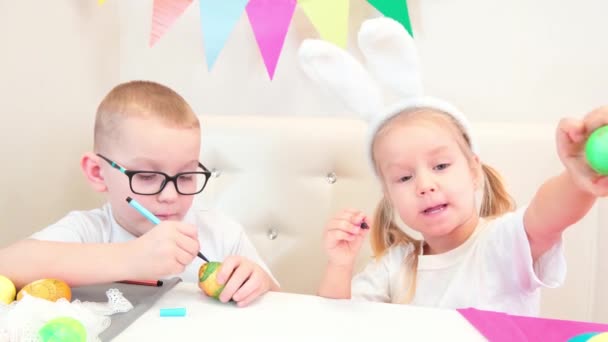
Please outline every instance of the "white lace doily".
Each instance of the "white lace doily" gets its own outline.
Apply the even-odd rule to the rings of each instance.
[[[113,288],[105,292],[108,298],[108,303],[84,302],[77,300],[70,302],[65,299],[60,299],[54,302],[31,296],[26,293],[22,299],[9,305],[0,304],[0,342],[10,341],[29,342],[40,342],[38,332],[42,326],[52,319],[60,317],[70,317],[76,319],[85,327],[87,334],[87,342],[99,342],[99,334],[109,327],[111,320],[109,316],[116,313],[126,312],[132,309],[133,305],[126,299],[118,289]]]

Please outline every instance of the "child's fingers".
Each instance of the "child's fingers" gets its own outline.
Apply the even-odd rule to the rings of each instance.
[[[257,272],[254,271],[249,278],[234,294],[232,297],[233,301],[239,302],[245,299],[259,288],[261,287],[261,275]]]
[[[219,297],[220,301],[224,302],[228,302],[232,298],[235,293],[251,275],[253,271],[253,267],[247,263],[241,263],[238,268],[236,268],[228,280],[224,287]]]
[[[361,234],[354,240],[351,242],[355,250],[359,250],[359,249],[363,242],[365,238],[369,231],[370,230],[363,230]]]
[[[334,217],[334,219],[339,219],[351,221],[355,224],[361,223],[359,222],[354,222],[359,220],[360,222],[361,218],[365,218],[365,213],[364,215],[362,211],[353,209],[348,209],[344,210]]]
[[[360,230],[360,226],[354,224],[350,221],[340,220],[335,220],[331,222],[331,223],[328,227],[327,231],[335,230],[339,230],[350,233],[351,234],[358,234]]]
[[[582,141],[585,137],[585,127],[582,121],[577,119],[569,118],[565,118],[560,121],[558,125],[558,135],[561,135],[563,140],[569,143],[578,143]]]
[[[361,212],[362,211],[352,208],[346,208],[341,211],[340,214],[345,214],[345,215],[349,214],[351,215],[355,215]]]
[[[219,284],[225,284],[231,276],[235,269],[238,268],[242,260],[242,258],[235,256],[229,256],[223,261],[220,269],[217,275],[217,280]]]
[[[263,288],[259,288],[240,301],[236,302],[239,307],[244,307],[248,305],[255,300],[264,293],[264,289]]]
[[[348,222],[354,226],[356,226],[360,227],[363,221],[364,222],[367,218],[367,217],[363,212],[359,211],[357,212],[352,214],[339,216],[332,219],[331,221],[336,223],[337,224],[341,224],[338,222],[344,221]]]
[[[586,134],[584,126],[581,121],[573,119],[564,119],[560,121],[556,135],[556,145],[558,154],[562,162],[567,167],[575,161],[575,159],[580,157],[582,152]]]
[[[198,228],[194,225],[180,222],[177,227],[177,230],[181,233],[190,237],[198,240]]]
[[[184,267],[191,263],[191,262],[194,258],[194,256],[188,252],[185,251],[179,248],[177,248],[174,255],[177,262],[178,263],[183,267]]]
[[[604,106],[594,110],[590,113],[585,116],[584,121],[584,126],[587,133],[590,134],[597,129],[603,126],[608,125],[608,106]]]
[[[361,227],[362,223],[367,219],[366,215],[362,213],[358,214],[360,215],[355,216],[351,222],[355,225]]]
[[[327,232],[327,237],[330,242],[330,243],[333,247],[334,245],[342,241],[347,241],[351,242],[356,240],[357,236],[340,230],[332,230]]]
[[[608,196],[608,176],[600,176],[594,183],[594,190],[595,188],[594,195],[595,195],[599,197],[604,197]]]
[[[193,256],[193,257],[197,255],[197,254],[200,249],[200,245],[198,239],[193,239],[192,237],[184,235],[178,235],[175,240],[178,247],[182,250]]]
[[[606,191],[605,187],[606,181],[601,179],[606,177],[599,176],[596,172],[589,167],[587,163],[571,163],[571,169],[573,178],[578,185],[583,189],[588,192],[596,196],[604,196]]]

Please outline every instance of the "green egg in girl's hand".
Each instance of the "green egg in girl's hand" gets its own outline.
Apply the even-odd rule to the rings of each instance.
[[[199,281],[198,285],[203,291],[207,295],[213,298],[218,299],[221,293],[225,286],[218,284],[217,279],[217,274],[221,266],[221,262],[209,262],[202,265],[199,269]]]
[[[589,137],[585,145],[585,150],[586,158],[591,168],[601,175],[608,175],[608,124],[595,130]]]

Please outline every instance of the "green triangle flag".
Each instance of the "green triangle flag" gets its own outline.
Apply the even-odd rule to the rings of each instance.
[[[407,4],[407,0],[369,0],[367,1],[384,15],[384,16],[389,17],[401,23],[406,29],[410,34],[413,38],[413,32],[412,28]]]

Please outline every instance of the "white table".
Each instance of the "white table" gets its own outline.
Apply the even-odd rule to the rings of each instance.
[[[143,315],[113,340],[116,341],[232,341],[238,339],[245,341],[379,341],[390,339],[405,341],[484,341],[483,336],[456,311],[390,304],[327,299],[316,296],[269,292],[248,307],[240,308],[231,303],[225,304],[205,296],[194,283],[178,283],[176,287],[164,295]],[[160,317],[160,308],[185,307],[187,311],[186,317]]]

